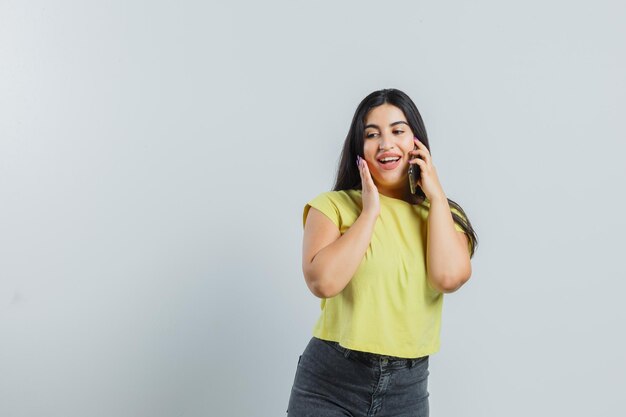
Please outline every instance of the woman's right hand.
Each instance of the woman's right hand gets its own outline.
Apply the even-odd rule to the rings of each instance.
[[[378,190],[369,171],[369,168],[366,160],[357,155],[357,163],[361,177],[362,187],[362,201],[363,207],[362,214],[370,215],[375,218],[380,214],[380,203]]]

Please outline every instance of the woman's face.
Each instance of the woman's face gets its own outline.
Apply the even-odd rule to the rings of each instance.
[[[386,103],[370,110],[366,116],[364,138],[364,157],[367,163],[375,184],[379,188],[379,192],[392,190],[396,191],[408,187],[408,172],[410,156],[409,152],[414,149],[413,133],[402,110],[395,106]],[[380,160],[387,156],[394,158],[398,161],[384,163]]]

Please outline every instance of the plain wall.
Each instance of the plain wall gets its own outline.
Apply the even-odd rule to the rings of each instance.
[[[44,1],[0,2],[0,413],[3,417],[280,416],[285,414],[298,359],[311,336],[321,302],[307,289],[301,270],[302,209],[308,200],[333,186],[340,151],[357,104],[371,91],[392,87],[406,91],[421,111],[429,136],[433,160],[446,195],[464,208],[480,238],[470,281],[456,293],[445,295],[440,351],[431,356],[429,387],[432,416],[604,416],[625,414],[622,392],[626,382],[624,221],[626,66],[624,51],[626,5],[617,1],[538,1],[358,2]]]

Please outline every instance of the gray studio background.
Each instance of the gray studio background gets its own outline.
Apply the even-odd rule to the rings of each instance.
[[[433,160],[447,196],[464,206],[480,238],[471,280],[456,293],[445,295],[441,350],[431,357],[429,387],[432,416],[617,416],[626,413],[622,393],[626,379],[623,296],[626,289],[624,258],[625,108],[624,3],[616,1],[547,1],[505,2],[480,0],[471,2],[296,2],[54,1],[0,1],[0,415],[4,417],[219,416],[263,417],[284,415],[299,356],[307,344],[319,312],[319,300],[308,291],[301,272],[302,207],[311,198],[332,187],[340,149],[358,102],[373,90],[395,86],[410,95],[420,109],[430,137]]]

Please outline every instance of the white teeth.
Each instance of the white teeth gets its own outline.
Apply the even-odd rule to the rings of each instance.
[[[378,161],[384,162],[391,161],[393,161],[391,160],[396,161],[400,159],[400,157],[385,157],[387,158],[383,158]]]

